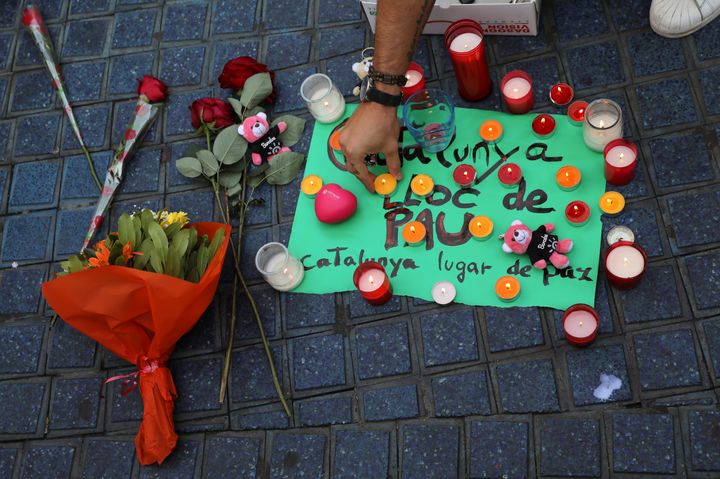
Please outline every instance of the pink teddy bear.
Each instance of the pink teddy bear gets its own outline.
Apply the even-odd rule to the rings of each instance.
[[[555,225],[551,223],[543,225],[533,232],[519,220],[515,220],[502,238],[503,242],[502,249],[507,253],[523,254],[527,253],[534,267],[545,270],[548,261],[560,270],[570,265],[568,257],[561,253],[567,253],[573,248],[573,242],[569,239],[558,240],[558,236],[549,234],[554,230]]]
[[[271,161],[274,156],[280,153],[291,151],[290,148],[283,146],[280,141],[279,135],[287,129],[287,124],[281,120],[277,125],[270,127],[265,112],[260,112],[255,115],[246,118],[238,128],[238,133],[248,141],[248,150],[250,151],[253,164],[257,166],[261,164],[264,160]]]

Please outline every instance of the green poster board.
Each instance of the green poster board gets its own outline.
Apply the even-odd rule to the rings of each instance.
[[[355,215],[344,223],[329,225],[317,221],[313,200],[300,193],[289,244],[290,253],[301,259],[306,269],[304,281],[294,292],[325,293],[354,290],[352,275],[359,262],[374,258],[386,265],[394,293],[431,300],[431,287],[440,280],[451,281],[457,288],[456,302],[484,306],[540,306],[564,309],[575,303],[594,304],[602,230],[599,200],[605,189],[602,155],[587,148],[583,142],[582,128],[571,124],[565,116],[556,116],[557,128],[552,138],[540,140],[532,134],[531,123],[534,115],[513,115],[474,109],[456,108],[456,138],[446,151],[434,155],[409,147],[403,153],[403,179],[390,200],[367,192],[358,180],[341,169],[345,159],[329,147],[329,137],[338,124],[315,124],[305,173],[319,175],[325,184],[335,183],[356,194],[359,206]],[[551,265],[544,271],[530,267],[529,256],[504,253],[499,237],[517,218],[533,230],[543,224],[555,223],[554,235],[574,240],[574,248],[568,255],[571,266],[561,271]],[[393,236],[395,220],[415,220],[424,210],[424,218],[432,217],[432,246],[412,247],[403,244],[400,226],[396,231],[399,243],[386,249],[386,241]],[[450,234],[463,233],[465,213],[489,216],[494,223],[493,237],[483,242],[472,239],[466,231],[460,245],[448,246],[438,235],[439,228]],[[409,194],[410,179],[417,173],[429,174],[435,182],[434,205],[423,199],[418,206],[406,206],[405,199],[417,199]],[[475,193],[457,194],[462,189],[452,180],[452,171],[459,161],[475,165],[482,180],[474,186]],[[522,292],[513,303],[502,302],[494,293],[497,278],[514,273],[520,281]],[[504,157],[522,168],[525,184],[509,189],[500,184],[496,171]],[[501,121],[505,134],[495,148],[490,145],[488,154],[478,133],[480,124],[489,118]],[[582,227],[571,226],[564,217],[565,206],[573,200],[584,200],[591,208],[590,220]],[[582,172],[582,182],[575,191],[561,191],[555,180],[556,171],[564,165],[575,165]],[[403,132],[403,145],[414,144],[409,133]],[[371,169],[377,174],[385,172],[387,167],[378,166]],[[355,109],[352,105],[347,107],[346,118]],[[532,202],[536,211],[527,210]]]

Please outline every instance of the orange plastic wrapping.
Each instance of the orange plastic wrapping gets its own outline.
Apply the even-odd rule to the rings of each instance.
[[[43,296],[60,318],[120,357],[137,365],[144,410],[143,417],[135,442],[138,459],[141,464],[162,463],[173,450],[177,442],[173,419],[174,401],[177,395],[170,371],[165,366],[178,340],[192,328],[211,302],[216,291],[231,232],[229,225],[209,222],[189,225],[197,229],[199,235],[207,234],[211,240],[218,228],[225,228],[225,238],[199,283],[193,283],[170,276],[119,266],[105,266],[63,276],[42,284]]]

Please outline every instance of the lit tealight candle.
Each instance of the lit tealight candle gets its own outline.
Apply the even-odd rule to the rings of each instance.
[[[520,295],[521,289],[520,284],[517,278],[513,276],[503,276],[497,280],[495,287],[497,296],[504,302],[510,302],[515,300]]]
[[[534,134],[539,138],[543,139],[551,137],[555,133],[556,121],[552,116],[548,114],[540,114],[535,117],[532,122],[532,129]]]
[[[477,170],[471,165],[467,164],[462,164],[457,166],[453,172],[453,179],[460,187],[464,188],[468,188],[472,187],[476,179],[477,174]]]
[[[615,185],[624,185],[629,183],[634,178],[636,170],[638,150],[636,145],[629,141],[622,139],[617,139],[608,143],[604,149],[604,163],[605,177],[607,182]]]
[[[431,290],[432,298],[437,304],[444,305],[451,303],[456,297],[456,288],[451,282],[447,281],[442,281],[435,284]]]
[[[577,167],[568,165],[569,166],[564,166],[559,169],[556,174],[556,180],[560,188],[565,191],[571,191],[576,189],[580,184],[582,175],[580,171]]]
[[[384,173],[376,177],[374,184],[375,190],[377,194],[386,197],[391,197],[396,190],[397,182],[393,175],[388,173]]]
[[[590,209],[585,202],[577,200],[578,201],[573,201],[568,204],[565,210],[565,215],[568,222],[574,226],[582,226],[586,224],[590,217]]]
[[[578,126],[582,126],[585,116],[585,112],[589,103],[579,100],[570,104],[568,108],[567,114],[570,121],[573,125]]]
[[[600,208],[605,215],[610,216],[614,216],[619,214],[623,211],[625,204],[625,199],[621,193],[614,191],[609,191],[602,195],[599,201]]]
[[[426,235],[426,229],[423,223],[418,221],[414,221],[407,224],[403,227],[402,234],[403,239],[408,245],[413,246],[419,246],[424,244]]]
[[[339,128],[332,133],[329,139],[329,143],[331,148],[336,151],[341,151],[341,145],[339,139],[340,136],[343,128]]]
[[[358,266],[353,275],[353,281],[363,298],[369,303],[373,305],[380,305],[385,303],[392,298],[392,287],[383,266],[377,262],[367,261]]]
[[[432,194],[434,190],[434,182],[432,178],[428,175],[424,174],[419,174],[414,176],[411,182],[411,189],[414,194],[422,198],[424,198]]]
[[[491,219],[486,216],[476,216],[470,221],[469,226],[469,231],[473,238],[477,240],[484,241],[489,238],[493,231],[494,225]]]
[[[485,141],[489,143],[493,143],[498,141],[502,138],[503,132],[503,128],[502,124],[498,121],[494,120],[488,120],[481,124],[479,132],[480,132],[480,137]]]
[[[518,184],[522,178],[522,171],[518,164],[513,163],[509,163],[504,166],[501,166],[498,170],[498,177],[502,185],[508,188],[511,188]]]
[[[323,186],[323,182],[322,178],[316,175],[308,175],[302,180],[301,185],[301,189],[302,193],[311,198],[314,198]]]
[[[607,249],[605,259],[605,268],[608,279],[612,285],[620,289],[628,289],[637,285],[640,281],[645,272],[647,260],[647,256],[644,250],[638,245],[629,241],[617,241]]]
[[[572,345],[581,347],[586,346],[593,342],[597,336],[599,323],[599,316],[593,308],[584,304],[576,304],[567,309],[563,315],[562,322],[566,340]]]
[[[550,96],[551,102],[557,105],[565,105],[569,103],[573,99],[574,95],[574,91],[571,86],[565,83],[558,83],[551,88],[550,92]]]

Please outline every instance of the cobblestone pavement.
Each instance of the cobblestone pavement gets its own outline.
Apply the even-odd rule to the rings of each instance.
[[[601,279],[596,302],[602,318],[600,338],[587,350],[574,349],[562,339],[557,310],[442,307],[399,296],[381,308],[371,308],[354,293],[320,296],[275,293],[259,280],[246,253],[244,269],[252,282],[295,415],[287,419],[277,403],[254,323],[244,313],[236,334],[229,391],[224,405],[217,402],[228,314],[229,276],[223,279],[216,302],[178,347],[171,365],[179,392],[175,414],[182,441],[163,467],[138,467],[132,441],[142,410],[137,392],[121,399],[118,382],[103,399],[98,394],[100,380],[133,369],[60,322],[50,330],[51,313],[40,297],[40,285],[58,260],[78,249],[97,194],[30,38],[18,30],[22,0],[0,0],[0,402],[0,477],[296,477],[417,478],[559,476],[720,477],[720,228],[714,223],[720,220],[720,20],[684,40],[665,40],[651,33],[646,16],[650,0],[545,0],[538,37],[488,38],[491,69],[495,82],[508,70],[521,67],[538,80],[538,110],[555,111],[546,102],[548,86],[561,79],[573,83],[580,98],[611,97],[623,105],[628,134],[641,148],[640,175],[622,191],[630,200],[619,221],[631,227],[652,258],[647,277],[639,288],[619,293]],[[277,71],[279,101],[274,110],[307,114],[298,92],[300,83],[311,72],[326,71],[348,94],[355,82],[350,66],[372,39],[357,0],[233,0],[172,2],[132,0],[39,0],[64,68],[69,93],[99,170],[103,170],[131,112],[137,76],[150,71],[172,86],[170,99],[161,119],[132,163],[110,218],[140,206],[183,209],[199,220],[216,217],[210,190],[177,174],[173,162],[193,139],[187,107],[195,97],[229,94],[217,87],[216,77],[225,61],[239,55],[256,56]],[[288,241],[298,184],[260,191],[265,206],[253,208],[243,246],[250,253],[268,239]],[[439,38],[423,37],[417,56],[433,85],[457,93],[452,71]],[[623,386],[605,403],[591,394],[602,372],[620,377]],[[474,107],[501,109],[497,92]],[[311,124],[297,150],[307,150]]]

